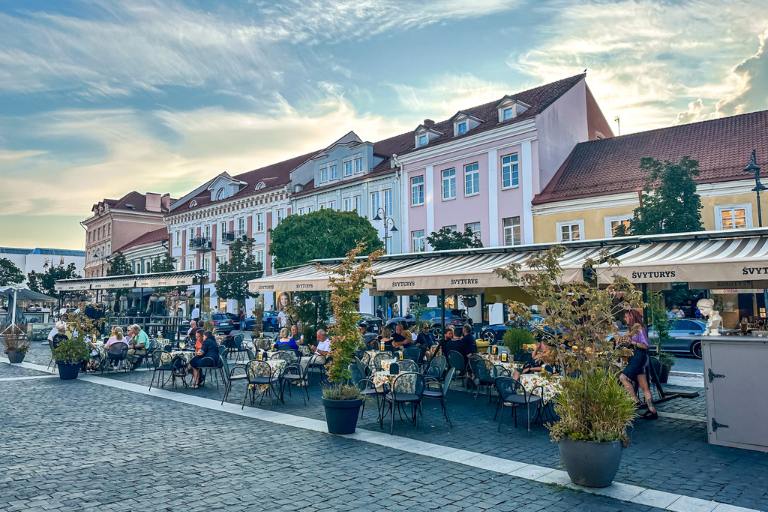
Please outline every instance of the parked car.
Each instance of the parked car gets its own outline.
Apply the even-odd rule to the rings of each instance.
[[[212,320],[214,324],[214,331],[220,333],[226,334],[230,334],[235,328],[231,320],[227,314],[223,313],[214,313],[212,316]]]
[[[466,324],[472,325],[472,319],[467,316],[465,311],[460,309],[452,309],[454,310],[445,309],[445,321],[447,326],[451,326],[455,329],[460,329]],[[420,316],[420,322],[429,322],[432,329],[438,329],[442,327],[442,309],[437,307],[423,309]],[[403,324],[406,328],[410,329],[414,327],[416,323],[415,317],[410,314],[404,317],[394,317],[387,321],[386,326],[392,331],[397,323]]]
[[[235,330],[240,330],[240,320],[238,315],[233,313],[225,313],[229,318],[231,321],[233,325]]]
[[[702,336],[706,328],[706,322],[701,320],[684,318],[670,321],[669,338],[661,344],[662,350],[667,352],[692,355],[697,358],[702,359],[701,339],[680,339],[679,336]],[[659,336],[652,327],[648,332],[651,343],[655,343]]]
[[[262,330],[265,332],[278,332],[279,330],[278,311],[264,311],[262,324],[263,322]]]
[[[383,322],[382,320],[374,315],[367,313],[357,312],[361,317],[360,323],[365,322],[368,332],[379,333],[381,330]],[[336,321],[334,315],[329,315],[329,316],[325,324],[329,327],[335,326]]]
[[[503,342],[504,335],[510,327],[510,323],[509,322],[502,324],[492,324],[485,327],[481,332],[481,338],[486,340],[494,344],[499,344]],[[529,329],[531,330],[543,321],[543,317],[541,315],[533,314],[529,322]]]

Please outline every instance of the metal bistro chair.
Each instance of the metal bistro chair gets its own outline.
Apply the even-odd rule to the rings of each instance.
[[[499,416],[500,410],[505,406],[511,408],[511,414],[514,420],[514,426],[517,427],[517,408],[524,407],[526,412],[527,420],[527,428],[530,433],[531,415],[531,404],[536,406],[537,417],[543,402],[542,397],[527,392],[523,385],[518,381],[509,377],[498,377],[495,382],[495,386],[498,393],[498,398],[494,420],[499,417],[499,423],[497,431],[501,430],[503,415]]]
[[[113,368],[117,365],[117,369],[126,367],[125,366],[128,349],[128,344],[120,342],[112,345],[106,349],[107,365],[111,365]],[[104,371],[104,366],[102,366],[102,375]]]
[[[284,403],[284,391],[287,386],[290,396],[292,396],[291,387],[293,386],[303,388],[304,392],[303,400],[305,407],[310,398],[309,393],[309,384],[307,376],[308,367],[300,365],[300,361],[295,355],[295,353],[289,352],[294,355],[293,362],[288,362],[282,372],[280,379],[280,400]]]
[[[456,369],[455,378],[461,377],[463,378],[466,371],[466,362],[463,355],[457,351],[453,350],[448,353],[448,360],[449,366]],[[463,379],[464,387],[466,387],[466,379]]]
[[[279,398],[273,386],[280,381],[271,366],[265,361],[252,360],[245,366],[248,386],[242,402],[241,409],[244,408],[245,402],[248,397],[250,391],[250,402],[252,407],[255,402],[257,389],[261,388],[259,394],[259,406],[262,403],[264,396],[268,394],[274,398]]]
[[[392,352],[379,352],[374,355],[373,360],[373,364],[376,371],[381,371],[382,367],[381,362],[385,360],[390,360],[394,358]]]
[[[219,386],[219,379],[226,383],[223,367],[223,359],[227,357],[228,349],[223,345],[219,347],[219,354],[218,363],[209,357],[205,357],[201,360],[202,365],[197,368],[202,372],[202,381],[204,382],[209,373],[212,372],[218,390]]]
[[[416,372],[405,372],[398,375],[395,379],[390,392],[384,396],[385,402],[389,407],[388,411],[391,417],[390,424],[390,433],[392,434],[394,430],[394,420],[395,408],[400,414],[402,405],[411,405],[412,411],[412,421],[418,430],[418,410],[420,409],[422,397],[425,387],[425,383],[424,376]]]
[[[418,364],[421,357],[421,349],[417,346],[408,346],[403,348],[404,359],[411,360]]]
[[[227,360],[228,352],[222,359],[222,372],[225,378],[225,391],[221,402],[222,406],[232,389],[232,381],[247,380],[245,365],[236,364],[230,367],[228,359]],[[243,371],[240,375],[235,373],[239,370]]]
[[[481,388],[485,387],[489,402],[491,401],[491,389],[495,383],[495,376],[492,374],[485,361],[481,356],[474,354],[470,356],[469,361],[470,368],[472,372],[472,378],[476,388],[474,396],[476,398]]]
[[[447,367],[447,361],[445,357],[441,354],[437,354],[430,360],[424,372],[425,377],[432,378],[442,381]]]
[[[170,379],[175,390],[176,385],[176,379],[179,377],[186,388],[187,384],[184,378],[186,376],[185,361],[179,357],[172,357],[169,353],[158,350],[151,353],[153,367],[154,367],[150,383],[149,390],[151,390],[157,379],[157,383],[160,387],[164,387],[164,373],[170,373]]]
[[[398,361],[400,372],[420,372],[418,364],[414,361],[410,359],[405,359]]]
[[[428,377],[425,378],[425,389],[423,393],[423,398],[428,399],[435,399],[440,401],[443,414],[450,428],[452,428],[452,423],[447,413],[446,398],[455,372],[455,368],[448,369],[448,371],[442,383],[438,378]]]

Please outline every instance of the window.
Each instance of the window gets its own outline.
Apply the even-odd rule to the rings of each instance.
[[[627,215],[622,216],[613,216],[605,218],[605,238],[612,238],[617,236],[617,231],[621,225],[624,227],[624,234],[630,234],[630,224],[631,216]]]
[[[298,209],[298,213],[299,215],[303,215],[305,212],[305,208],[303,207],[299,207]]]
[[[195,237],[195,233],[194,228],[189,228],[188,238],[187,243],[190,244],[191,244],[191,240]]]
[[[514,116],[514,111],[513,107],[507,107],[502,110],[502,121],[507,121],[513,118]]]
[[[520,217],[516,216],[503,219],[503,227],[504,245],[508,246],[521,245],[521,232]]]
[[[584,236],[584,223],[582,219],[577,221],[569,221],[557,223],[557,238],[558,242],[564,242],[582,240]]]
[[[370,214],[371,220],[378,215],[378,211],[381,207],[380,192],[376,191],[370,193]]]
[[[411,232],[411,246],[413,252],[423,252],[426,250],[425,241],[424,230],[416,230]]]
[[[202,259],[203,264],[203,269],[207,271],[208,270],[210,270],[210,260],[208,257],[206,257]]]
[[[418,137],[418,142],[417,147],[420,147],[425,146],[429,143],[429,138],[427,134],[420,134]]]
[[[312,208],[311,206],[307,206],[306,209],[306,213],[310,213],[312,212]]]
[[[152,272],[151,267],[151,262],[149,259],[146,263],[146,273],[150,273]]]
[[[263,270],[264,264],[264,250],[259,249],[255,251],[255,256],[256,262],[261,263]]]
[[[205,239],[210,239],[211,227],[210,225],[206,225],[205,227],[204,225],[204,235]]]
[[[328,170],[327,166],[324,166],[319,168],[319,183],[324,183],[328,181]]]
[[[385,216],[390,216],[394,213],[393,204],[393,200],[392,189],[383,189],[384,201],[384,205],[383,207],[385,211]]]
[[[219,200],[223,199],[224,195],[224,189],[222,188],[217,189],[215,199],[215,200]]]
[[[453,224],[455,225],[448,225],[443,227],[443,229],[447,229],[453,232],[456,232],[457,230],[457,225]]]
[[[245,218],[241,217],[239,218],[238,219],[238,230],[239,234],[244,234],[245,232]]]
[[[423,205],[424,203],[425,188],[424,187],[424,175],[416,176],[411,178],[411,205],[416,206]]]
[[[480,189],[479,178],[480,180],[479,171],[479,164],[476,162],[464,166],[465,188],[464,196],[470,196],[479,194]]]
[[[448,200],[456,198],[456,173],[454,168],[450,168],[442,171],[441,173],[442,179],[442,200]]]
[[[741,204],[739,205],[727,205],[715,207],[715,217],[716,229],[721,230],[752,228],[752,208],[751,204]]]
[[[481,231],[480,222],[474,222],[470,223],[466,223],[464,226],[466,232],[466,230],[470,230],[474,236],[475,240],[480,240],[481,238]]]
[[[180,246],[181,232],[179,231],[175,231],[174,236],[174,244],[177,248],[178,247]]]
[[[256,231],[259,232],[263,232],[264,230],[264,220],[263,213],[258,213],[255,215],[256,225]]]
[[[456,128],[457,130],[457,135],[461,135],[466,133],[467,131],[468,126],[467,125],[467,121],[463,121],[458,123]]]
[[[285,213],[284,209],[280,208],[276,210],[276,225],[277,225],[283,220]]]
[[[358,211],[359,196],[354,196],[352,197],[347,197],[343,199],[343,211]]]
[[[353,173],[352,160],[347,160],[342,163],[343,176],[346,177],[351,176]]]
[[[220,223],[220,239],[223,240],[225,239],[226,232],[228,231],[227,229],[227,225],[226,221],[224,221]]]
[[[514,153],[502,157],[502,188],[506,188],[517,187],[519,184],[519,173],[518,154]]]
[[[328,201],[327,206],[328,209],[336,210],[336,202],[332,200],[333,201]]]
[[[356,157],[354,160],[354,172],[355,174],[360,173],[363,171],[363,158],[361,157]]]
[[[339,177],[338,171],[338,167],[336,163],[331,163],[333,164],[329,164],[328,168],[329,168],[330,179],[333,180],[337,180]]]

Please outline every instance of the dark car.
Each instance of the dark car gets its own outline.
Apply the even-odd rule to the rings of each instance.
[[[240,330],[240,322],[239,315],[232,313],[225,313],[229,318],[231,321],[233,325],[235,330]]]
[[[502,343],[504,335],[510,327],[510,322],[503,324],[492,324],[485,327],[481,332],[481,338],[486,340],[490,343],[497,344]],[[527,326],[532,330],[537,325],[543,321],[543,317],[539,315],[533,314]]]
[[[463,310],[455,309],[451,310],[445,309],[445,322],[447,326],[451,326],[455,329],[460,329],[466,324],[472,325],[472,321]],[[429,322],[433,330],[442,328],[442,312],[441,308],[427,308],[421,311],[420,318],[420,322]],[[411,314],[404,317],[396,317],[388,320],[386,325],[391,331],[398,322],[402,324],[407,328],[410,329],[416,325],[416,320]]]
[[[214,313],[212,316],[212,320],[214,324],[214,331],[220,333],[229,334],[235,329],[234,325],[228,315],[224,313]]]
[[[265,311],[263,314],[263,325],[262,330],[265,332],[279,332],[279,326],[278,313],[275,311]]]

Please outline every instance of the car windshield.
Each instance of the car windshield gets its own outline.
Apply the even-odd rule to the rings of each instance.
[[[228,320],[228,317],[224,314],[215,314],[211,317],[215,320]]]

